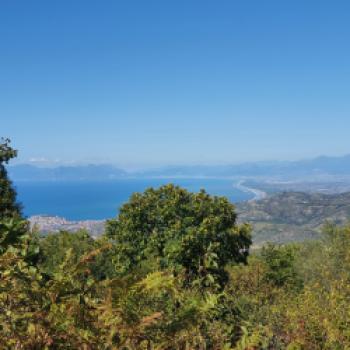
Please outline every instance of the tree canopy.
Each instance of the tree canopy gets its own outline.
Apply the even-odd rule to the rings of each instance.
[[[0,148],[0,252],[4,252],[8,247],[18,242],[20,238],[26,234],[28,227],[28,223],[23,218],[21,212],[21,206],[16,200],[17,195],[12,183],[9,178],[5,166],[11,159],[17,156],[17,151],[10,146],[10,139],[1,139]]]
[[[107,236],[113,240],[118,248],[118,255],[116,260],[122,270],[127,271],[131,269],[145,261],[148,266],[154,265],[158,269],[172,268],[176,270],[184,267],[188,281],[201,279],[204,284],[217,283],[222,284],[226,278],[224,267],[229,263],[245,263],[251,242],[250,229],[248,225],[237,226],[236,221],[236,214],[233,205],[224,197],[210,196],[203,190],[198,193],[191,193],[179,187],[170,184],[156,189],[151,188],[142,193],[135,193],[128,202],[121,209],[117,218],[109,221],[106,228]]]
[[[7,171],[5,166],[9,161],[17,156],[17,151],[13,149],[10,145],[10,139],[1,139],[0,144],[0,219],[12,217],[17,218],[21,216],[21,207],[16,201],[16,192],[11,182],[8,177]]]

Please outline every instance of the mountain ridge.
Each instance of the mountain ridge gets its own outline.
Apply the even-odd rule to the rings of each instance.
[[[117,178],[121,178],[127,175],[126,171],[108,164],[99,165],[93,164],[74,166],[62,166],[50,168],[48,167],[39,167],[27,164],[19,164],[17,165],[9,166],[8,171],[11,178],[15,181],[58,181],[81,180],[100,180]]]
[[[247,162],[238,164],[218,165],[187,165],[183,166],[179,165],[161,167],[142,171],[127,171],[110,164],[95,164],[68,166],[67,165],[55,167],[39,167],[29,164],[20,164],[9,166],[8,168],[11,178],[16,181],[29,180],[98,180],[131,177],[169,177],[173,176],[190,177],[196,176],[219,177],[270,177],[287,179],[301,177],[350,176],[350,154],[338,157],[322,156],[316,158],[296,161],[271,161]]]

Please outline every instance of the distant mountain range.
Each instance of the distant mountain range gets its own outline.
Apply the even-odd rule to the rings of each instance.
[[[216,177],[230,177],[234,178],[251,177],[270,177],[282,179],[292,179],[304,177],[313,177],[340,176],[338,177],[350,176],[350,154],[342,157],[328,157],[324,156],[309,160],[291,161],[252,162],[233,165],[225,165],[171,166],[150,170],[134,172],[129,172],[111,165],[91,165],[61,166],[54,168],[37,167],[32,165],[24,164],[9,166],[10,177],[16,181],[29,180],[101,180],[132,177],[193,177],[197,176]]]
[[[61,166],[53,168],[36,167],[36,166],[25,164],[18,164],[20,165],[9,166],[8,169],[10,178],[16,181],[67,181],[72,180],[76,181],[81,180],[102,180],[120,178],[125,177],[127,173],[123,170],[110,165],[88,165],[66,166]]]
[[[314,159],[297,161],[281,161],[259,162],[250,162],[230,165],[206,166],[172,166],[144,172],[143,174],[149,176],[210,176],[233,177],[291,177],[332,175],[345,176],[350,176],[350,155],[339,157],[330,157],[322,156]]]

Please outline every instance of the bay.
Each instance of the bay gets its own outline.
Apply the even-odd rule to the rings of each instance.
[[[150,187],[157,187],[169,183],[173,183],[194,192],[204,189],[210,194],[214,195],[225,196],[232,202],[239,202],[251,199],[253,194],[235,188],[235,184],[233,180],[227,179],[206,179],[202,178],[180,179],[159,178],[155,179],[125,179],[98,181],[40,181],[36,182],[32,181],[15,182],[15,186],[18,194],[18,200],[23,204],[23,211],[26,216],[39,215],[50,215],[63,217],[69,220],[97,220],[109,218],[116,216],[121,205],[127,201],[133,192],[141,192]]]

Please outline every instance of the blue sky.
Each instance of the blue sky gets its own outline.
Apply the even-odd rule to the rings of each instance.
[[[11,138],[20,152],[19,161],[44,160],[51,162],[109,162],[128,167],[167,164],[224,163],[260,160],[308,158],[322,154],[339,155],[350,153],[349,131],[350,127],[350,1],[294,0],[254,0],[229,1],[213,0],[72,1],[30,1],[2,0],[0,6],[0,134]]]

